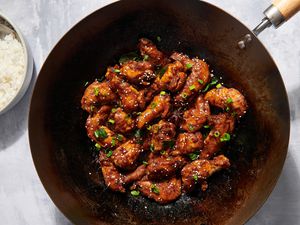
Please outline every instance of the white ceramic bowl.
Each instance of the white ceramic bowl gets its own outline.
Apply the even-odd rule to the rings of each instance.
[[[14,105],[20,101],[20,100],[24,95],[29,86],[32,77],[33,69],[33,59],[27,44],[26,44],[25,40],[22,35],[18,28],[15,25],[15,24],[10,21],[7,17],[0,13],[0,24],[3,24],[13,30],[16,37],[20,42],[23,47],[25,56],[25,68],[24,73],[21,79],[23,79],[21,83],[22,83],[21,87],[19,87],[18,91],[14,97],[3,109],[0,109],[0,115],[3,114],[13,107]]]

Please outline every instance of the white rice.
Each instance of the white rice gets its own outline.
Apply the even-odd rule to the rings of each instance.
[[[6,107],[12,100],[14,98],[21,87],[24,79],[25,73],[25,56],[23,48],[20,42],[12,34],[10,34],[1,39],[0,40],[0,110]]]

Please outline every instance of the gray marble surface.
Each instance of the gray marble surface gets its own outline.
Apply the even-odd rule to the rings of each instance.
[[[57,209],[45,191],[36,173],[32,160],[29,147],[27,122],[29,102],[33,87],[33,81],[29,90],[21,101],[11,110],[0,117],[0,224],[7,225],[42,225],[71,224]],[[260,38],[272,55],[282,74],[289,96],[291,112],[291,133],[289,151],[283,171],[275,188],[268,200],[255,216],[246,225],[295,225],[300,224],[300,119],[300,13],[278,30],[270,29],[262,34]],[[43,62],[57,41],[76,23],[95,10],[113,1],[110,0],[0,0],[0,11],[6,15],[17,24],[29,43],[35,62],[35,71],[34,78],[35,80]],[[209,2],[219,6],[237,17],[249,27],[254,27],[261,19],[263,10],[269,5],[270,0],[210,0]]]

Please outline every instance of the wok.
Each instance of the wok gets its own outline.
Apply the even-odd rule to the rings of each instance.
[[[134,224],[243,224],[256,212],[270,194],[282,169],[287,151],[290,127],[288,99],[281,76],[272,58],[260,41],[252,34],[250,30],[235,18],[218,8],[205,2],[194,0],[185,1],[177,0],[170,1],[164,0],[128,0],[117,2],[96,11],[77,24],[62,38],[49,55],[41,70],[36,83],[30,107],[29,126],[29,133],[32,156],[39,176],[50,197],[61,211],[75,224],[113,224],[117,225]],[[222,76],[226,84],[242,90],[249,102],[249,111],[237,128],[237,136],[232,142],[231,147],[226,150],[232,164],[230,169],[214,175],[209,181],[209,188],[207,192],[184,195],[174,203],[163,206],[145,198],[116,193],[106,188],[84,127],[86,115],[80,107],[80,101],[86,81],[92,81],[103,76],[107,67],[117,62],[119,56],[136,49],[138,38],[145,37],[155,40],[158,35],[163,40],[157,43],[159,48],[167,52],[180,51],[206,59],[217,76]],[[246,34],[251,34],[252,40],[244,49],[240,49],[237,44]]]

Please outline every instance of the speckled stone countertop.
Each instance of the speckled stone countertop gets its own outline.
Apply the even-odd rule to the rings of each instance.
[[[32,82],[30,88],[23,99],[11,110],[0,117],[0,224],[7,225],[40,225],[71,224],[54,205],[44,189],[35,170],[30,153],[27,121],[30,97],[32,92],[34,82]],[[259,37],[273,57],[283,77],[288,92],[291,112],[291,134],[288,154],[283,171],[275,188],[268,200],[255,216],[246,225],[295,225],[300,224],[300,91],[300,13],[277,30],[269,29]],[[92,12],[99,8],[112,2],[111,0],[0,0],[0,11],[11,19],[20,29],[29,43],[35,62],[34,80],[35,80],[44,60],[57,42],[73,25]],[[261,19],[263,10],[270,4],[270,0],[207,0],[224,9],[239,19],[252,29]]]

